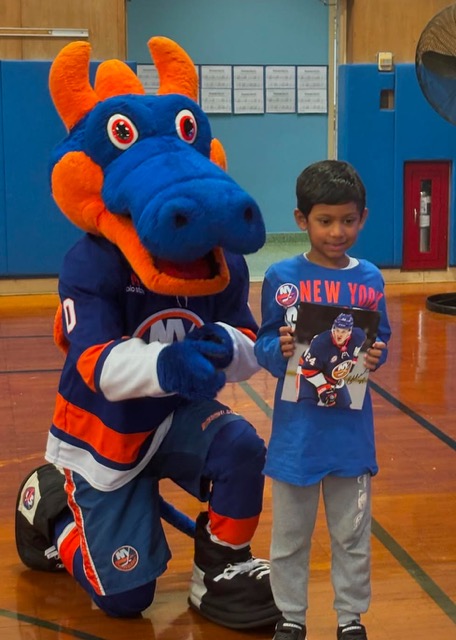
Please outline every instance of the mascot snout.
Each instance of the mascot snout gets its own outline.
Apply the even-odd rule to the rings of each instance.
[[[257,251],[265,243],[265,226],[256,201],[222,170],[191,147],[185,147],[182,142],[180,150],[163,155],[150,152],[142,163],[135,163],[133,149],[116,160],[113,167],[105,172],[104,201],[110,213],[129,214],[140,240],[147,251],[158,258],[179,262],[196,260],[218,246],[239,254],[248,254]],[[179,165],[179,171],[171,181],[169,171],[164,170],[169,161]]]

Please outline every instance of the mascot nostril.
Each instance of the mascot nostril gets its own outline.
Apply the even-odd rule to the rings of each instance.
[[[197,103],[197,73],[188,55],[173,41],[160,37],[148,41],[160,81],[158,96],[147,95],[131,67],[115,59],[99,64],[93,89],[89,81],[90,44],[78,41],[65,46],[52,65],[49,81],[51,96],[69,133],[53,156],[52,192],[60,210],[85,233],[65,257],[59,277],[60,306],[55,318],[54,335],[65,356],[46,452],[47,463],[28,475],[19,491],[16,514],[16,542],[19,556],[28,567],[52,571],[68,569],[101,610],[115,617],[135,617],[153,602],[157,578],[165,571],[171,556],[161,518],[193,537],[194,552],[188,605],[215,623],[241,630],[273,624],[281,617],[270,591],[269,562],[252,556],[250,542],[258,525],[263,499],[265,444],[248,421],[216,398],[225,383],[245,381],[259,370],[253,349],[258,327],[249,307],[249,276],[244,254],[255,252],[265,241],[264,223],[256,203],[225,173],[226,159],[221,144],[212,138],[208,119]],[[168,478],[205,505],[195,522],[166,502],[159,493],[161,478]],[[30,492],[36,496],[33,512],[27,509]]]
[[[175,227],[179,229],[180,228],[184,227],[188,224],[188,220],[186,216],[182,214],[176,214],[174,221]]]
[[[253,212],[251,208],[247,208],[244,213],[244,218],[247,223],[251,223],[253,221],[254,217],[254,216]]]

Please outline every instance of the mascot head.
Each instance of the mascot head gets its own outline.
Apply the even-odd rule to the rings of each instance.
[[[52,64],[49,83],[54,104],[68,131],[67,137],[56,148],[52,161],[51,181],[53,197],[64,214],[76,225],[87,232],[103,236],[118,247],[147,288],[161,294],[193,296],[218,293],[228,285],[229,275],[224,256],[224,249],[239,254],[254,253],[265,243],[265,228],[258,204],[227,174],[224,148],[212,136],[208,118],[197,103],[197,74],[191,59],[175,42],[163,37],[153,37],[148,44],[160,81],[158,96],[145,95],[142,84],[129,66],[116,59],[99,64],[93,88],[89,81],[90,44],[83,42],[74,42],[65,47]]]

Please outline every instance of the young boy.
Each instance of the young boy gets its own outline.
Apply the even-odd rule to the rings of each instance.
[[[308,252],[272,265],[266,273],[262,291],[262,324],[255,347],[258,362],[278,379],[275,397],[272,430],[264,473],[272,478],[273,518],[271,549],[271,579],[274,598],[283,618],[277,623],[273,640],[305,640],[311,539],[316,520],[320,489],[323,496],[327,525],[330,533],[332,560],[331,577],[335,595],[334,608],[337,613],[337,640],[367,640],[366,630],[359,620],[369,607],[370,590],[371,477],[377,473],[372,406],[368,389],[361,409],[319,406],[312,397],[295,402],[281,399],[287,363],[295,348],[293,332],[299,301],[379,310],[381,316],[377,339],[364,355],[364,365],[371,372],[386,361],[386,346],[391,333],[386,310],[383,279],[379,270],[370,262],[353,258],[348,255],[366,221],[365,188],[355,169],[344,161],[328,160],[315,163],[304,170],[297,179],[297,208],[294,214],[298,227],[309,234],[310,246]]]

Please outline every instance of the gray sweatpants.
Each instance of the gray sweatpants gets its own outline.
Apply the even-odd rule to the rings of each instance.
[[[368,608],[370,599],[371,476],[367,474],[356,478],[326,477],[318,484],[303,487],[272,480],[273,520],[271,547],[271,583],[276,605],[287,620],[305,624],[308,604],[309,567],[311,544],[319,504],[320,486],[322,491],[327,524],[331,541],[331,579],[335,595],[334,608],[337,613],[338,624],[343,625],[359,618]]]

